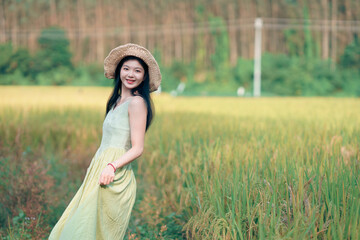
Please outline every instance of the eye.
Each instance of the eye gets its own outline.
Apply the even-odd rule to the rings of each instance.
[[[128,70],[128,67],[123,67],[123,70]]]
[[[136,72],[141,73],[141,70],[136,70]]]

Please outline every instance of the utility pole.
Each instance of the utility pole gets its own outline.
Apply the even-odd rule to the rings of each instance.
[[[256,18],[255,21],[255,36],[254,57],[254,69],[253,96],[256,97],[260,97],[261,95],[261,45],[262,43],[261,38],[263,22],[261,18]]]

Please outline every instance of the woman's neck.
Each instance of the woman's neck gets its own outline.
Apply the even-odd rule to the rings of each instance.
[[[130,89],[127,88],[122,85],[121,94],[121,99],[123,100],[129,97],[133,96],[133,95]]]

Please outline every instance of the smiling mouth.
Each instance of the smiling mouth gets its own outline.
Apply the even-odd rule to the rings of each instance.
[[[132,80],[126,79],[127,83],[132,84],[136,81],[134,80]]]

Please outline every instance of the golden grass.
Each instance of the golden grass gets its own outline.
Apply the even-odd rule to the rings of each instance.
[[[146,231],[169,240],[181,235],[177,225],[184,225],[183,234],[191,239],[243,239],[254,238],[293,239],[308,238],[331,239],[358,238],[360,223],[360,192],[358,187],[360,168],[360,98],[290,98],[173,97],[167,94],[153,95],[156,111],[155,119],[147,134],[144,156],[134,163],[139,181],[139,193],[131,224],[132,238],[147,238]],[[54,155],[52,166],[62,166],[64,172],[84,168],[95,151],[101,135],[101,125],[105,111],[105,104],[112,89],[97,87],[0,87],[0,106],[1,132],[4,136],[0,146],[8,155],[14,150],[20,157],[26,148],[39,150],[45,156]],[[63,179],[61,173],[50,169],[50,176],[59,181]],[[81,182],[82,172],[74,175],[72,179]],[[139,230],[139,222],[144,223],[145,230]],[[65,193],[58,191],[59,196]]]
[[[344,119],[359,119],[360,115],[359,110],[360,102],[360,98],[298,98],[294,97],[272,98],[247,98],[225,97],[173,97],[167,94],[153,95],[153,99],[156,107],[156,111],[160,112],[179,113],[183,112],[194,113],[200,113],[257,118],[297,118],[323,121],[327,120],[331,123],[334,121],[340,121]],[[0,89],[0,108],[9,107],[24,108],[22,109],[35,108],[45,109],[54,108],[60,108],[60,109],[85,107],[103,111],[112,88],[104,87],[82,87],[14,86],[2,86]]]

